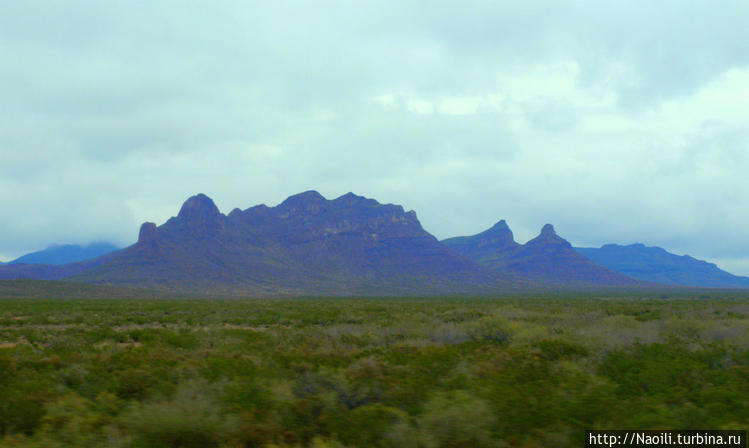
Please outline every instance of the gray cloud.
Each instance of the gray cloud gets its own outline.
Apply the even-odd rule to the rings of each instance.
[[[589,1],[453,2],[296,2],[245,3],[44,1],[7,3],[0,18],[0,157],[1,257],[7,258],[54,243],[108,239],[123,244],[133,241],[142,220],[162,221],[175,214],[184,198],[199,191],[209,194],[224,211],[263,202],[273,204],[298,191],[315,188],[330,198],[351,191],[415,209],[426,228],[441,237],[478,232],[504,217],[521,240],[531,238],[546,221],[555,223],[559,232],[579,244],[641,241],[721,261],[749,275],[749,185],[746,181],[749,108],[749,7],[743,2],[629,2],[602,3]]]

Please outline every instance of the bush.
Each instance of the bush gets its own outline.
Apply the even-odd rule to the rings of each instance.
[[[495,422],[495,418],[486,402],[462,391],[458,391],[447,394],[436,395],[426,403],[422,415],[418,418],[419,438],[422,446],[433,448],[443,447],[460,448],[471,448],[494,447],[500,446],[499,441],[492,436],[491,429]]]
[[[205,394],[209,388],[199,384],[188,384],[180,386],[172,400],[136,405],[121,420],[121,427],[127,433],[133,434],[133,447],[144,448],[207,448],[220,446],[235,437],[236,421],[221,414],[211,397]]]
[[[490,342],[498,344],[506,344],[510,341],[511,333],[507,321],[501,318],[491,317],[484,317],[472,322],[468,326],[467,331],[470,338],[476,342]]]
[[[335,423],[332,429],[337,438],[346,445],[353,446],[375,446],[379,445],[383,436],[383,430],[397,424],[408,420],[408,415],[399,409],[390,407],[378,403],[372,405],[362,406],[342,415]]]

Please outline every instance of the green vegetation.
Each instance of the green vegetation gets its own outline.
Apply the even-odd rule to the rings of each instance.
[[[64,300],[0,299],[0,447],[80,446],[85,447],[360,447],[421,447],[582,446],[585,428],[690,428],[747,429],[749,418],[749,302],[740,298],[667,299],[521,298],[488,300],[428,299],[140,300]]]

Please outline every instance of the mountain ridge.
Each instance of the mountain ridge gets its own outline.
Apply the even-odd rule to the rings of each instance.
[[[685,255],[676,255],[658,246],[645,246],[642,242],[628,245],[606,244],[598,248],[584,248],[576,247],[575,250],[599,264],[613,270],[638,279],[670,285],[708,287],[733,288],[749,288],[749,277],[737,276],[721,269],[716,264]]]
[[[210,198],[202,194],[192,196],[182,206],[178,214],[159,226],[145,222],[141,227],[137,243],[116,253],[107,261],[72,275],[70,280],[174,290],[181,288],[204,291],[234,290],[255,294],[390,295],[476,293],[505,290],[528,282],[496,273],[456,254],[423,229],[414,211],[406,211],[399,205],[385,204],[350,193],[329,201],[315,191],[311,190],[291,196],[275,207],[257,205],[244,210],[234,209],[227,216],[221,213]]]
[[[587,286],[605,286],[630,287],[645,286],[641,282],[597,265],[575,251],[570,243],[558,235],[552,224],[544,224],[538,236],[523,244],[515,242],[511,231],[503,219],[487,230],[473,236],[449,238],[441,241],[462,255],[482,265],[495,270],[554,285],[582,287]]]

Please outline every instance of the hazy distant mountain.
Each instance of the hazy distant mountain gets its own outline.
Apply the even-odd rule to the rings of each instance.
[[[117,253],[109,250],[114,246],[107,243],[96,243],[85,247],[75,246],[54,246],[47,250],[26,255],[0,266],[0,279],[27,279],[50,280],[63,280],[105,262],[111,254]],[[63,257],[83,259],[82,261],[69,262],[64,264],[55,264]],[[44,260],[49,264],[39,264]],[[64,250],[58,251],[58,247]]]
[[[26,279],[49,280],[61,280],[84,271],[87,266],[76,263],[64,265],[23,264],[23,262],[18,264],[6,264],[0,267],[0,279],[4,280],[11,279]]]
[[[670,253],[659,247],[648,247],[642,244],[634,244],[625,246],[614,244],[608,244],[598,248],[575,248],[575,250],[599,264],[617,272],[639,279],[664,284],[689,286],[736,288],[749,288],[749,277],[736,276],[720,269],[715,264],[693,258],[687,255],[680,256]]]
[[[7,264],[37,264],[60,265],[92,259],[100,256],[121,249],[113,244],[102,242],[89,244],[88,246],[72,245],[55,245],[43,250],[27,254],[16,259]]]
[[[227,215],[221,213],[210,198],[201,194],[187,199],[177,216],[158,227],[152,223],[143,223],[137,244],[107,256],[107,260],[74,276],[79,281],[175,290],[211,292],[237,292],[257,294],[363,295],[378,294],[418,295],[505,291],[513,285],[528,285],[522,281],[499,274],[465,259],[443,245],[422,228],[414,212],[405,212],[401,206],[379,203],[350,193],[333,200],[327,200],[314,190],[290,197],[277,207],[256,206],[243,211],[236,209]]]
[[[522,245],[514,241],[513,234],[503,219],[486,231],[473,236],[449,238],[442,242],[464,256],[482,265],[503,273],[520,276],[535,281],[568,286],[638,286],[639,282],[631,278],[600,266],[576,252],[568,242],[557,235],[552,225],[548,224],[543,227],[539,236]]]

